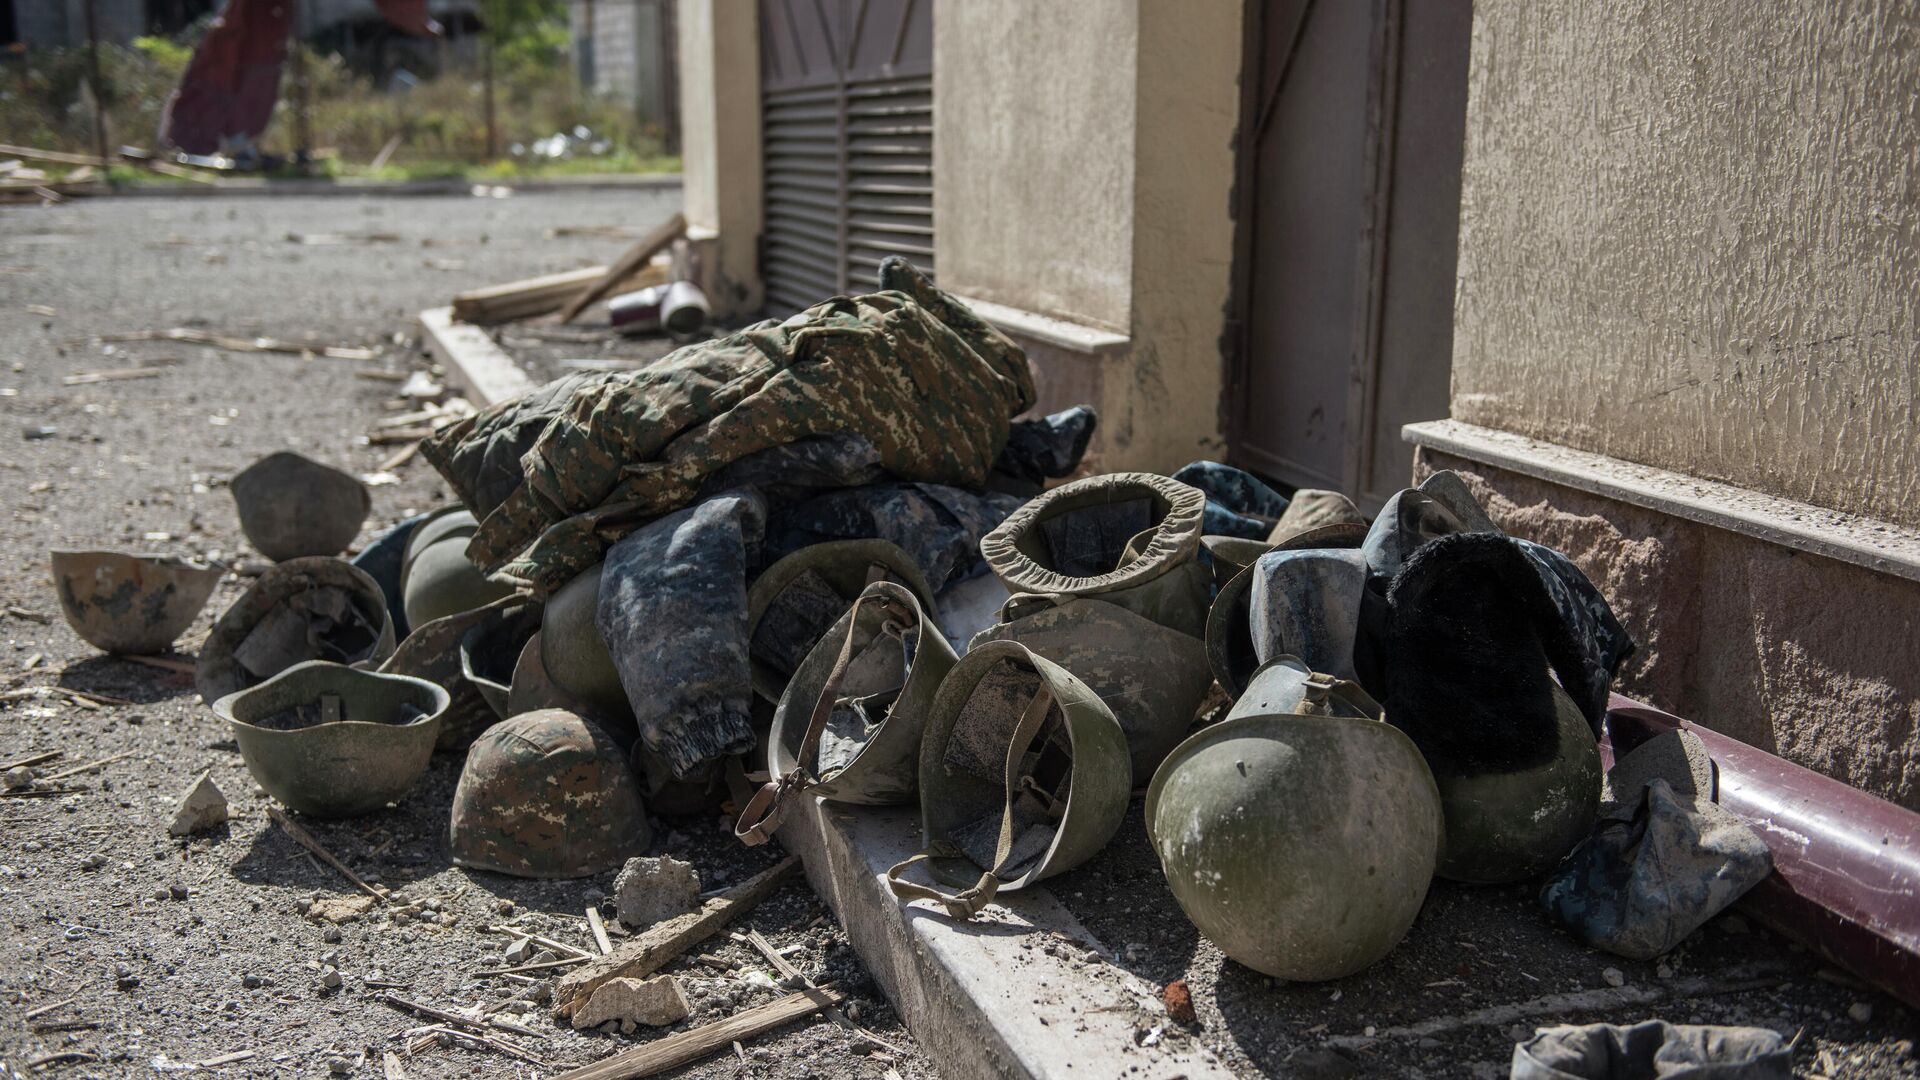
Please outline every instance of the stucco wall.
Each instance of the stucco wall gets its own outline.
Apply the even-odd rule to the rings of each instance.
[[[1095,0],[1037,4],[1024,0],[967,0],[935,6],[934,80],[936,264],[943,287],[988,300],[1117,331],[1128,329],[1132,291],[1136,59],[1140,0]]]
[[[1624,668],[1615,689],[1903,805],[1920,809],[1920,584],[1457,457],[1422,449],[1416,457],[1416,479],[1442,467],[1458,470],[1502,529],[1564,551],[1599,587],[1640,647]]]
[[[1920,527],[1920,154],[1920,4],[1910,0],[1759,0],[1738,4],[1655,3],[1632,8],[1570,0],[1481,0],[1475,5],[1453,361],[1454,418],[1850,512]]]
[[[762,303],[757,253],[763,222],[759,56],[757,5],[736,0],[679,0],[675,20],[681,82],[683,208],[691,236],[700,240],[701,278],[718,315],[753,313]]]
[[[1096,0],[1073,4],[1033,4],[1018,0],[971,0],[937,6],[935,36],[936,261],[942,286],[954,292],[1129,335],[1129,349],[1096,357],[1030,343],[1046,408],[1090,402],[1102,415],[1092,454],[1103,468],[1170,470],[1196,458],[1223,454],[1218,410],[1223,371],[1219,344],[1230,287],[1234,134],[1238,123],[1241,5],[1233,0],[1181,4]]]

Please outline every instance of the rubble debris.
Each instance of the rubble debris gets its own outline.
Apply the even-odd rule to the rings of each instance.
[[[640,930],[693,910],[699,903],[701,884],[697,870],[690,864],[667,854],[657,857],[637,857],[628,860],[615,880],[614,897],[618,920],[630,930]]]
[[[561,324],[569,323],[589,305],[605,296],[624,281],[649,264],[654,257],[686,233],[686,222],[683,214],[677,212],[632,247],[610,266],[601,278],[578,290],[562,307],[556,321]]]
[[[586,1030],[611,1021],[618,1023],[623,1033],[631,1033],[636,1026],[660,1027],[679,1022],[689,1015],[690,1007],[677,979],[671,975],[657,975],[647,979],[623,978],[610,979],[595,989],[585,1004],[574,1012],[570,1023],[575,1030]]]
[[[343,978],[337,969],[331,965],[324,965],[315,979],[320,991],[331,991],[339,989],[343,983]]]
[[[591,1064],[562,1073],[556,1080],[641,1080],[727,1049],[737,1040],[747,1040],[785,1025],[821,1009],[844,1002],[849,995],[833,986],[804,990],[740,1012],[731,1017],[650,1042]]]
[[[168,828],[169,835],[181,837],[215,827],[229,820],[229,802],[211,777],[211,769],[199,774],[179,799],[174,817]]]
[[[26,766],[15,766],[5,771],[3,779],[4,787],[8,790],[15,790],[31,787],[36,779],[34,771]]]
[[[719,931],[730,920],[751,909],[768,896],[798,861],[790,856],[773,867],[705,902],[699,910],[658,924],[616,947],[614,952],[560,978],[554,988],[554,1014],[558,1020],[568,1020],[599,985],[614,977],[645,978]]]

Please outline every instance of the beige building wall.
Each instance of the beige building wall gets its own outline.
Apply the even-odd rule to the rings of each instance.
[[[683,209],[700,262],[700,278],[718,315],[756,312],[763,300],[758,267],[758,245],[764,219],[757,5],[740,0],[679,0],[676,16],[681,84]]]
[[[1631,8],[1582,0],[1481,0],[1475,5],[1453,364],[1454,418],[1907,526],[1920,526],[1920,119],[1920,5],[1910,0],[1757,0],[1736,4],[1655,3]]]
[[[1035,4],[1020,0],[969,0],[935,8],[935,257],[942,287],[964,296],[1106,332],[1112,340],[1095,350],[1014,333],[1034,358],[1044,409],[1091,402],[1102,418],[1091,461],[1097,468],[1171,470],[1195,458],[1220,456],[1221,337],[1230,285],[1232,222],[1229,213],[1239,101],[1241,5],[1235,0],[1169,4],[1138,0],[1088,0],[1072,4]]]

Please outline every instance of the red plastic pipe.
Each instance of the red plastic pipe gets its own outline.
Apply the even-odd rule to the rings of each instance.
[[[1616,694],[1611,697],[1606,737],[1600,747],[1609,769],[1615,752],[1624,754],[1659,733],[1679,728],[1697,734],[1718,768],[1718,803],[1751,825],[1772,850],[1774,871],[1741,900],[1742,909],[1765,924],[1915,1007],[1920,1007],[1920,815],[1697,724]]]

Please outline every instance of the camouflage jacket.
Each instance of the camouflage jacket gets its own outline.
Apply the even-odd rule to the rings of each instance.
[[[828,300],[782,322],[763,321],[731,336],[688,346],[639,371],[569,381],[492,408],[428,439],[421,451],[482,521],[467,556],[489,572],[548,593],[600,559],[607,545],[654,517],[692,502],[707,475],[748,454],[804,438],[840,433],[861,435],[879,451],[881,467],[900,479],[982,487],[1007,439],[1010,419],[1033,405],[1036,396],[1026,357],[1009,339],[926,281],[905,260],[890,258],[881,265],[882,292]],[[492,505],[486,466],[505,457],[501,443],[519,452],[520,481]]]

